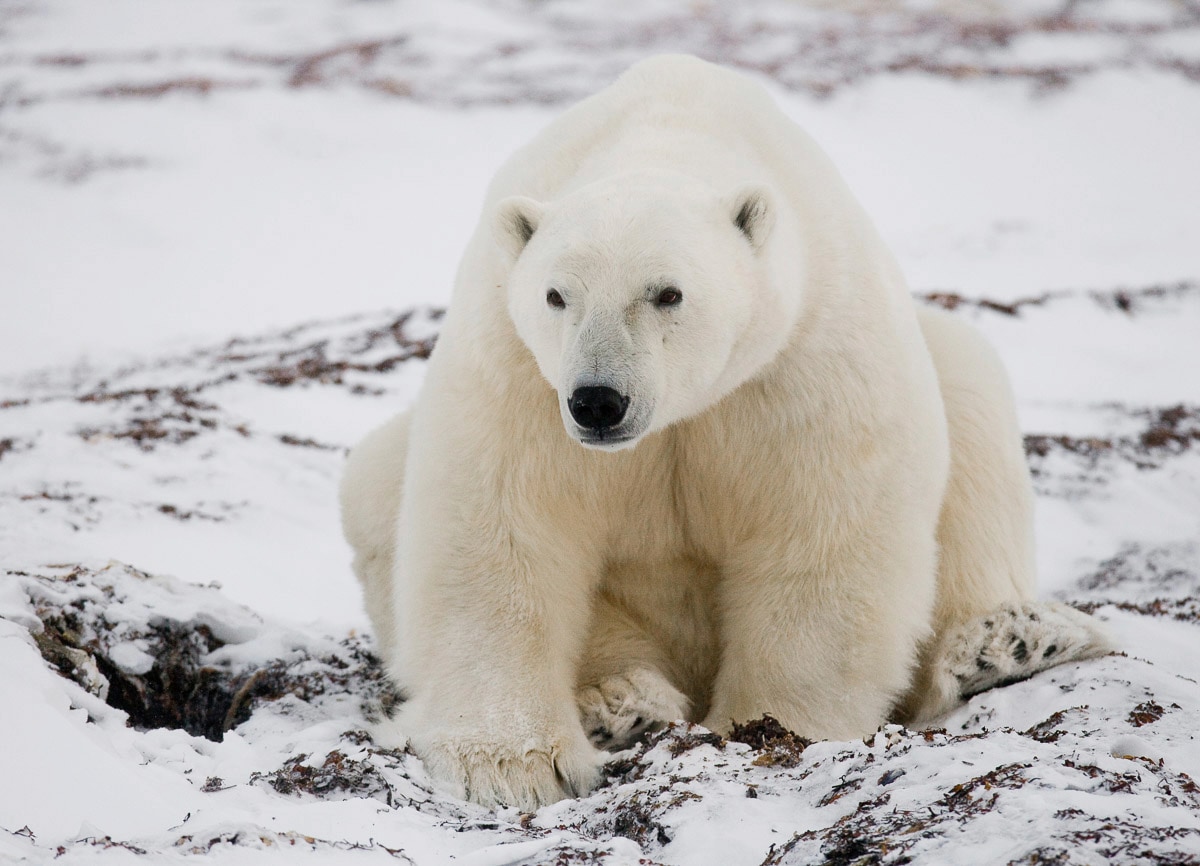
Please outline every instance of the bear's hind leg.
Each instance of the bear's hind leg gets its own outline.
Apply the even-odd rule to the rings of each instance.
[[[380,654],[385,660],[392,661],[395,634],[393,592],[395,548],[409,438],[410,414],[406,412],[395,417],[370,433],[351,450],[345,465],[339,491],[344,536],[354,551],[352,567],[363,588],[365,608],[371,620]]]
[[[938,526],[939,565],[933,636],[922,649],[914,683],[895,713],[906,724],[922,724],[938,717],[972,694],[1029,676],[1052,665],[1102,654],[1110,645],[1098,622],[1061,604],[1034,601],[1033,494],[1008,377],[996,352],[972,326],[944,311],[922,309],[918,317],[937,370],[950,436],[951,468]]]

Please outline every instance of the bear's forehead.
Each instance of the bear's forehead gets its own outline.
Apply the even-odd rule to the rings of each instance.
[[[694,246],[702,239],[708,240],[721,223],[716,214],[695,203],[660,199],[648,200],[642,195],[625,200],[615,199],[587,204],[564,202],[564,206],[548,209],[540,229],[556,240],[561,254],[570,251],[576,258],[626,258],[651,254],[655,251],[683,250]]]
[[[574,220],[591,218],[606,219],[637,217],[643,219],[651,219],[663,215],[676,215],[703,213],[716,206],[716,197],[666,189],[660,191],[631,188],[614,188],[605,190],[603,194],[593,194],[564,197],[549,210],[551,214],[557,213]]]
[[[605,223],[610,230],[619,229],[623,223],[653,221],[667,218],[677,221],[693,216],[700,217],[719,207],[719,198],[716,191],[692,178],[674,173],[652,172],[631,172],[564,191],[549,208],[548,217],[558,215],[574,224]]]
[[[627,243],[617,239],[606,239],[592,237],[574,245],[566,245],[554,259],[551,267],[553,279],[584,287],[594,288],[610,284],[646,283],[665,282],[688,268],[686,256],[678,253],[668,246],[642,239],[635,243]]]

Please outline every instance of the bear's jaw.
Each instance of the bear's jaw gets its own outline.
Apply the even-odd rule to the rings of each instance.
[[[600,432],[576,427],[572,430],[568,430],[569,435],[577,441],[585,448],[592,450],[611,452],[628,449],[634,447],[642,437],[641,433],[634,434],[611,431]]]

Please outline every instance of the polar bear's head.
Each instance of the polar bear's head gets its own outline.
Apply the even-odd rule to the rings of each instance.
[[[701,412],[755,374],[780,349],[795,317],[794,291],[780,291],[770,252],[777,214],[771,191],[756,184],[719,193],[680,176],[638,173],[584,187],[548,204],[520,196],[501,200],[493,217],[494,235],[510,267],[507,285],[509,311],[518,333],[535,358],[542,374],[558,392],[561,416],[569,434],[588,447],[612,450],[632,446],[644,435]]]

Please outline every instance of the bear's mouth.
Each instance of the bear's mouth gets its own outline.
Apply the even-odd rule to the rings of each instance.
[[[626,418],[623,423],[611,427],[599,428],[585,427],[573,422],[566,425],[568,434],[587,449],[611,452],[633,447],[645,434],[649,425],[644,422],[644,418]]]
[[[578,441],[586,447],[608,451],[617,450],[633,443],[640,437],[634,434],[623,434],[607,430],[587,430],[581,434],[577,436]]]

